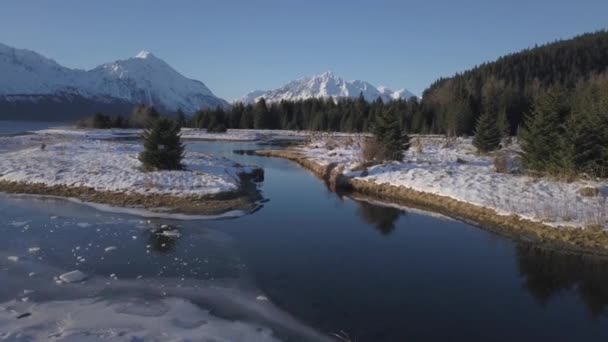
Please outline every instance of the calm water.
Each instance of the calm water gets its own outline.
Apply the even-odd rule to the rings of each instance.
[[[61,126],[61,124],[56,122],[40,122],[18,121],[2,121],[0,118],[0,135],[13,134],[24,133],[28,131],[38,130],[56,126]]]
[[[224,154],[240,162],[264,166],[266,179],[261,186],[266,202],[261,210],[237,219],[206,221],[145,220],[137,217],[105,212],[61,200],[44,200],[2,195],[0,199],[0,283],[0,301],[5,302],[19,297],[25,287],[37,289],[29,300],[39,302],[86,297],[107,298],[168,295],[182,297],[224,318],[256,323],[274,330],[281,339],[296,341],[318,340],[279,316],[285,314],[323,334],[344,331],[355,341],[414,341],[421,340],[514,341],[607,341],[608,335],[608,265],[600,260],[564,255],[517,243],[461,222],[410,210],[402,210],[339,197],[308,172],[289,161],[231,154],[231,150],[257,148],[253,143],[198,142],[188,145],[189,149]],[[276,309],[271,317],[219,298],[212,288],[239,289],[229,297],[254,298],[262,293]],[[94,276],[89,283],[67,292],[52,283],[52,276],[77,268]],[[180,237],[167,237],[159,228],[163,223],[179,231]],[[7,256],[20,256],[18,263],[5,261]],[[32,246],[41,247],[39,252],[27,253]],[[28,277],[33,268],[41,276]],[[119,286],[110,274],[125,282]],[[111,252],[103,251],[108,246],[117,248]]]

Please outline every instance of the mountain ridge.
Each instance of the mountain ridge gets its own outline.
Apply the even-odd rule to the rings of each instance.
[[[228,107],[228,102],[214,95],[203,82],[185,77],[161,59],[146,51],[142,51],[134,57],[118,60],[100,65],[90,70],[84,70],[68,68],[51,59],[31,50],[19,49],[0,43],[0,73],[4,76],[0,80],[0,102],[14,102],[22,104],[30,98],[30,102],[38,101],[43,97],[47,100],[69,104],[72,99],[66,98],[67,94],[81,98],[84,102],[96,103],[101,101],[106,103],[117,102],[123,108],[125,103],[153,105],[164,111],[174,112],[178,110],[191,113],[203,108],[212,108],[217,106]],[[11,107],[4,103],[2,107]]]
[[[311,98],[332,98],[336,100],[342,98],[354,98],[362,94],[367,101],[373,101],[380,97],[385,103],[399,98],[406,99],[416,96],[404,88],[397,91],[394,91],[384,86],[375,86],[368,82],[359,80],[347,81],[341,77],[337,76],[331,71],[327,71],[321,74],[300,78],[289,82],[278,88],[269,90],[254,90],[233,102],[254,103],[263,97],[267,103],[279,102],[282,100],[303,100]]]

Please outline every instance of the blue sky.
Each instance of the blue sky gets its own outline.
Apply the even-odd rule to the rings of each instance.
[[[250,90],[275,88],[290,80],[329,70],[347,79],[359,79],[396,89],[405,87],[418,94],[440,76],[447,76],[475,65],[533,45],[608,27],[608,0],[574,1],[546,0],[390,1],[319,1],[315,0],[299,1],[164,1],[112,0],[98,1],[64,0],[45,1],[5,0],[0,4],[0,42],[13,46],[37,51],[67,66],[88,69],[105,62],[132,56],[145,49],[162,58],[186,76],[203,81],[216,94],[229,100],[239,97]]]

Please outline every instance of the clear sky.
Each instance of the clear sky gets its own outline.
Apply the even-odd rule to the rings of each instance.
[[[133,56],[145,49],[163,59],[186,76],[203,81],[216,95],[232,100],[251,90],[275,88],[290,80],[330,70],[347,79],[359,79],[396,89],[405,87],[419,95],[434,80],[496,58],[504,54],[542,43],[608,27],[608,0],[553,0],[381,1],[333,0],[217,1],[112,0],[96,1],[74,0],[34,1],[23,0],[3,0],[0,5],[0,42],[16,47],[34,50],[66,66],[88,69],[102,63]]]

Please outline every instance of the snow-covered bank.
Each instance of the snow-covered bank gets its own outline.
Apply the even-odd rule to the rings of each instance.
[[[101,203],[113,206],[154,210],[152,215],[165,214],[179,214],[215,216],[228,212],[246,212],[256,207],[254,195],[243,193],[242,183],[244,179],[258,178],[262,171],[256,167],[241,165],[226,158],[198,152],[186,152],[183,162],[185,169],[180,171],[143,172],[138,156],[142,149],[142,145],[115,141],[115,137],[126,136],[134,133],[128,130],[75,130],[53,129],[37,134],[0,138],[0,191],[16,193],[58,196],[78,199],[84,202]]]
[[[470,139],[460,138],[449,144],[441,137],[421,137],[412,137],[412,145],[417,145],[416,138],[420,141],[420,147],[414,146],[404,154],[404,162],[396,162],[373,166],[362,172],[361,139],[320,139],[295,149],[300,155],[317,164],[325,166],[335,162],[337,167],[344,166],[344,175],[357,180],[408,188],[418,191],[448,197],[459,201],[494,210],[500,215],[516,215],[520,217],[553,226],[572,226],[576,227],[597,226],[608,228],[608,206],[605,199],[608,194],[608,182],[604,180],[579,180],[569,183],[543,178],[535,178],[517,173],[497,173],[493,164],[493,156],[481,156],[476,153]],[[582,188],[594,188],[599,190],[599,195],[589,197],[581,194]],[[505,152],[512,156],[517,155],[518,147],[515,143]]]
[[[186,171],[176,171],[142,172],[141,163],[137,158],[142,149],[140,145],[125,144],[102,141],[94,141],[82,139],[48,145],[43,149],[39,146],[1,154],[0,162],[0,181],[44,184],[50,186],[65,186],[93,188],[97,191],[104,191],[146,194],[162,194],[176,196],[199,196],[210,195],[237,190],[240,183],[239,174],[252,172],[253,168],[237,164],[227,159],[201,153],[191,152],[186,153],[184,160]]]
[[[347,133],[332,133],[309,131],[251,129],[229,129],[224,133],[209,133],[204,129],[182,128],[181,133],[182,139],[187,140],[239,141],[259,141],[281,139],[302,139],[314,137],[345,137],[360,136]],[[34,131],[35,134],[51,138],[84,138],[97,140],[136,139],[143,133],[143,129],[99,129],[79,128],[71,126],[56,127]]]

